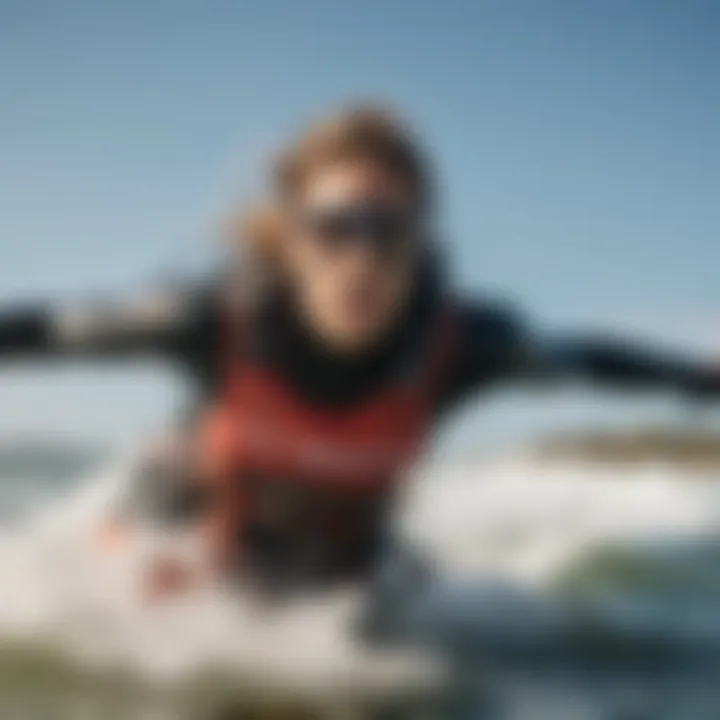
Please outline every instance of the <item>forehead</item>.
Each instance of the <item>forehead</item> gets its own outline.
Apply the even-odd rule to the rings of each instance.
[[[384,164],[369,160],[347,160],[329,164],[319,169],[308,178],[299,199],[301,202],[313,205],[330,204],[357,199],[381,200],[398,204],[406,204],[411,202],[413,193],[409,183]]]

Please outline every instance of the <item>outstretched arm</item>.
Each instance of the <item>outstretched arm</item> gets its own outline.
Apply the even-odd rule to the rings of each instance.
[[[141,354],[172,355],[191,342],[192,335],[202,331],[204,294],[197,288],[167,290],[159,289],[112,302],[84,302],[71,307],[45,303],[29,304],[0,309],[0,360],[40,360],[70,357],[110,358]]]
[[[459,342],[457,357],[442,402],[443,407],[450,406],[478,390],[517,380],[529,380],[537,384],[576,380],[604,387],[634,390],[670,390],[700,399],[720,398],[720,369],[692,358],[652,348],[640,342],[627,341],[613,335],[578,335],[551,336],[543,332],[531,331],[507,308],[477,303],[461,308]]]
[[[718,368],[690,357],[653,348],[640,342],[631,342],[612,335],[573,335],[554,337],[530,336],[518,367],[519,373],[543,379],[578,379],[602,385],[637,390],[671,390],[700,399],[715,396],[720,400],[720,372]]]

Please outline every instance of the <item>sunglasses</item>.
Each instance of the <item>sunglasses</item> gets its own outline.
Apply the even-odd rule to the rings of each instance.
[[[301,216],[301,223],[310,234],[325,246],[331,249],[339,249],[359,243],[365,244],[385,255],[394,255],[413,242],[418,235],[419,225],[416,215],[406,210],[388,206],[370,205],[348,205],[346,206],[311,210]]]

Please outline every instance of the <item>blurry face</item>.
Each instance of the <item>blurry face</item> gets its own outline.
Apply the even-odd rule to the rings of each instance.
[[[419,246],[411,189],[385,168],[368,162],[352,161],[329,166],[317,172],[306,184],[296,206],[289,247],[290,271],[296,282],[301,315],[332,350],[347,353],[362,352],[380,338],[390,327],[405,303],[416,270]]]

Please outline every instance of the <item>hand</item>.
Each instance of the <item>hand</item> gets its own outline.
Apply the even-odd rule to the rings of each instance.
[[[716,365],[701,367],[695,375],[690,379],[688,388],[694,399],[703,402],[711,402],[720,401],[720,368]]]
[[[124,546],[128,541],[130,533],[129,529],[122,519],[118,518],[109,518],[98,527],[93,532],[92,543],[104,551],[114,551]]]
[[[146,598],[150,601],[155,601],[178,595],[190,589],[195,583],[196,579],[188,566],[175,559],[163,558],[158,561],[150,568],[145,589]]]

